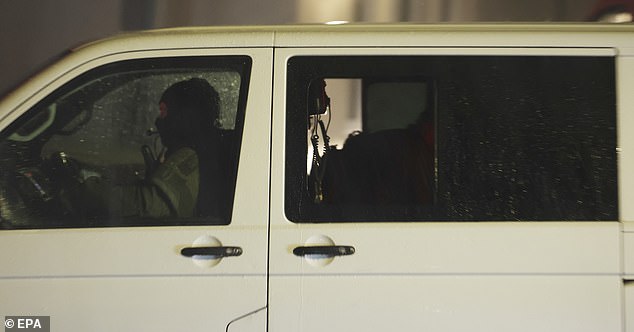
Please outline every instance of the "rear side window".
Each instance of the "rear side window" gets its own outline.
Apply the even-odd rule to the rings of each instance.
[[[230,224],[251,61],[248,56],[226,57],[180,57],[130,60],[104,65],[79,76],[40,102],[2,132],[0,139],[0,227],[8,229],[78,227],[200,225],[225,225]]]
[[[396,221],[517,221],[618,220],[617,191],[615,72],[614,57],[567,56],[296,56],[288,61],[287,101],[285,209],[288,219],[297,222]]]

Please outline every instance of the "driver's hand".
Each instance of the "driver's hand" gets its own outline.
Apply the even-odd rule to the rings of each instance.
[[[52,154],[48,160],[50,164],[50,170],[55,176],[60,177],[63,181],[71,179],[81,182],[80,171],[81,173],[81,168],[80,164],[76,159],[72,158],[65,153],[60,151]]]

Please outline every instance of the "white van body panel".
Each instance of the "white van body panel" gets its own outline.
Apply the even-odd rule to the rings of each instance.
[[[310,224],[289,222],[284,212],[284,136],[286,101],[284,94],[274,97],[272,175],[269,304],[269,326],[272,331],[325,331],[407,329],[414,326],[420,330],[451,331],[475,330],[480,331],[575,331],[620,330],[622,326],[621,233],[621,226],[618,222],[582,223],[463,222],[459,223],[336,223]],[[590,49],[446,48],[289,48],[276,50],[274,91],[287,91],[285,63],[293,56],[312,55],[577,55],[614,56],[614,49]],[[328,238],[338,245],[352,245],[356,249],[354,255],[321,261],[293,256],[293,248],[311,243],[316,238]]]
[[[147,330],[312,331],[376,331],[392,329],[447,331],[634,331],[634,206],[628,203],[634,198],[633,151],[634,95],[634,26],[546,25],[381,25],[197,28],[159,30],[126,35],[83,46],[30,80],[0,102],[0,130],[7,127],[37,103],[85,71],[120,60],[181,56],[248,55],[253,60],[232,221],[228,226],[188,226],[0,231],[0,315],[50,315],[54,330],[75,331]],[[285,215],[285,144],[288,59],[297,55],[424,55],[581,56],[614,57],[616,62],[617,140],[619,207],[619,220],[599,222],[456,222],[294,223]],[[214,267],[203,267],[178,253],[202,236],[215,236],[225,245],[241,245],[243,256],[226,258]],[[292,249],[329,240],[339,245],[354,245],[355,255],[325,259],[296,257]]]
[[[155,330],[188,330],[193,331],[224,330],[230,322],[256,310],[266,307],[268,228],[268,173],[270,118],[269,110],[272,49],[249,49],[205,49],[122,53],[98,58],[72,69],[36,92],[35,96],[44,96],[82,72],[109,62],[151,57],[187,55],[249,55],[258,70],[251,75],[251,85],[259,87],[249,90],[242,151],[234,204],[250,208],[234,210],[231,224],[226,226],[150,227],[23,230],[0,231],[0,265],[4,266],[0,271],[0,306],[3,315],[39,315],[52,317],[54,329],[70,331]],[[193,246],[206,237],[214,237],[224,245],[242,247],[242,256],[224,258],[212,265],[204,259],[182,257],[181,248]],[[31,98],[13,112],[4,112],[6,124],[38,100]],[[266,321],[265,314],[250,316],[250,326],[260,332]],[[50,78],[58,75],[46,73]]]
[[[632,173],[628,171],[630,167],[634,167],[634,133],[629,128],[634,120],[634,115],[631,110],[634,109],[634,95],[632,95],[632,88],[634,85],[634,55],[617,56],[617,114],[618,118],[617,125],[618,133],[617,140],[618,144],[619,180],[619,211],[621,220],[626,225],[626,229],[631,229],[630,222],[634,222],[634,206],[628,203],[634,199],[634,177]]]

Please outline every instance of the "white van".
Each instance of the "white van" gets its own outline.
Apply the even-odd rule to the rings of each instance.
[[[345,25],[169,29],[124,35],[78,48],[0,101],[0,312],[8,332],[26,317],[46,317],[50,331],[532,331],[634,331],[634,203],[634,157],[634,63],[634,25]],[[214,123],[217,171],[198,184],[214,188],[217,200],[197,199],[196,206],[219,210],[208,214],[91,214],[89,198],[74,191],[91,179],[112,183],[111,188],[143,186],[161,192],[147,180],[162,144],[152,130],[163,92],[174,83],[202,77],[219,94],[218,115]]]

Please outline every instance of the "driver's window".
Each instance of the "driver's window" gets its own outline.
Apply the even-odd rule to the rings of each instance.
[[[136,60],[116,63],[95,69],[75,79],[38,104],[2,133],[0,144],[1,185],[0,190],[0,226],[5,229],[34,228],[215,224],[225,225],[230,223],[250,61],[249,57],[196,57]]]

